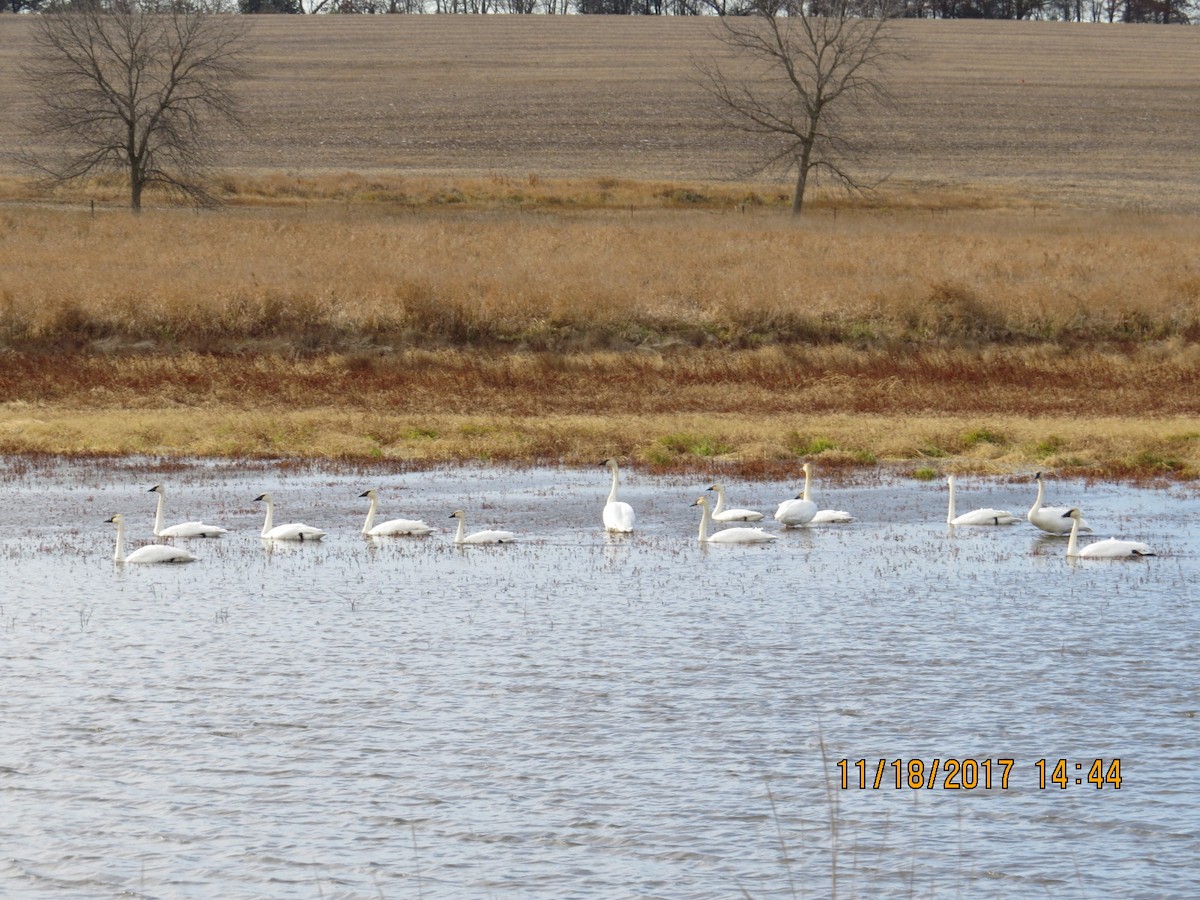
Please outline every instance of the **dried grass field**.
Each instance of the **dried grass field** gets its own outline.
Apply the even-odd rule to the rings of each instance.
[[[947,467],[1010,471],[1036,465],[1097,474],[1195,476],[1200,470],[1200,218],[1200,118],[1195,101],[1200,45],[1189,29],[988,22],[898,22],[906,53],[891,74],[900,109],[861,123],[871,175],[890,175],[881,192],[863,202],[822,191],[805,223],[787,221],[781,175],[748,175],[753,150],[712,125],[692,79],[692,58],[712,52],[710,21],[565,17],[265,17],[254,21],[246,133],[220,135],[222,211],[205,214],[154,207],[136,219],[121,208],[121,185],[100,181],[48,197],[32,194],[8,152],[28,145],[17,70],[29,23],[21,16],[0,21],[0,277],[0,451],[335,456],[423,462],[470,458],[590,462],[616,452],[655,467],[775,472],[805,455],[848,467],[897,460],[916,473]]]

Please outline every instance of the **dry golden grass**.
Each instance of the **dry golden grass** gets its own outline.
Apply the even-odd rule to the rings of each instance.
[[[818,216],[801,229],[769,211],[754,210],[474,210],[405,214],[375,205],[324,204],[310,209],[262,209],[206,214],[163,211],[134,216],[17,208],[0,211],[0,252],[9,262],[0,273],[0,345],[11,349],[114,348],[136,344],[160,351],[329,350],[453,346],[546,350],[713,345],[746,348],[773,344],[830,343],[876,346],[934,342],[950,345],[1128,342],[1200,339],[1200,274],[1193,252],[1200,240],[1200,220],[1178,217],[1013,210],[929,214],[869,211]]]

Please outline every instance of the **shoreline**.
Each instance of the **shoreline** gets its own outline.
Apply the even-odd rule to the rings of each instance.
[[[6,403],[0,410],[0,453],[6,456],[89,458],[144,456],[161,460],[232,460],[381,467],[398,471],[471,464],[590,468],[609,455],[624,457],[627,466],[660,474],[716,473],[754,480],[792,479],[805,461],[812,461],[826,477],[858,477],[874,470],[930,482],[951,473],[1007,477],[1043,470],[1066,476],[1140,482],[1155,481],[1188,482],[1200,479],[1200,417],[1159,419],[1031,419],[991,417],[987,424],[952,416],[897,417],[841,415],[791,418],[768,426],[755,416],[678,414],[656,417],[559,417],[460,415],[421,416],[391,415],[329,408],[271,412],[268,416],[237,410],[95,409],[84,411]],[[795,427],[807,428],[807,446],[795,444]]]

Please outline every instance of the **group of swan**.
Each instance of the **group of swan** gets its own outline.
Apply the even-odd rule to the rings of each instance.
[[[197,560],[190,552],[167,544],[154,544],[141,547],[126,556],[124,552],[125,534],[124,516],[119,513],[106,521],[117,525],[117,539],[114,557],[117,562],[137,564],[189,562]],[[376,489],[369,489],[358,496],[370,500],[368,512],[360,533],[370,537],[409,536],[425,536],[436,530],[421,520],[396,518],[375,525],[379,497]],[[271,493],[265,492],[254,499],[265,504],[266,511],[261,536],[265,541],[319,541],[328,534],[324,530],[302,523],[274,524],[274,507]],[[165,490],[161,484],[149,489],[159,494],[154,529],[155,536],[161,538],[183,538],[218,537],[228,533],[227,529],[198,522],[190,522],[163,528]],[[516,535],[510,531],[487,530],[466,534],[466,513],[460,509],[450,515],[459,520],[453,542],[460,544],[508,543],[516,540]],[[633,510],[629,510],[631,528]]]
[[[117,539],[114,560],[123,563],[167,563],[195,561],[196,557],[188,551],[164,544],[142,546],[125,557],[124,552],[124,516],[118,513],[106,521],[117,525]],[[319,541],[327,535],[326,531],[301,523],[274,525],[274,508],[271,494],[267,492],[256,497],[254,502],[265,502],[266,510],[261,536],[264,540],[279,541]],[[395,519],[374,525],[379,496],[375,489],[369,489],[359,496],[370,499],[369,510],[362,529],[362,534],[373,537],[400,535],[426,535],[435,530],[421,520]],[[227,534],[227,529],[199,522],[187,522],[168,527],[163,526],[165,507],[165,488],[156,484],[150,491],[158,494],[158,498],[153,533],[157,538],[212,538]],[[463,525],[460,518],[460,536]]]
[[[192,562],[197,558],[186,550],[163,544],[155,544],[139,547],[126,556],[124,552],[125,534],[124,515],[116,514],[106,521],[116,525],[117,531],[114,560],[119,563],[147,564]],[[153,533],[158,538],[218,537],[229,532],[223,528],[198,521],[182,523],[164,528],[165,490],[161,484],[147,490],[158,494]]]
[[[692,505],[701,507],[702,515],[699,527],[699,541],[710,543],[762,543],[776,540],[778,536],[765,532],[762,528],[736,527],[724,529],[717,531],[710,536],[708,532],[708,527],[713,515],[708,506],[708,499],[704,496],[699,496]],[[737,510],[737,512],[747,512],[747,510]]]
[[[1143,542],[1112,539],[1096,542],[1079,549],[1078,533],[1092,530],[1076,508],[1044,506],[1044,484],[1041,472],[1036,474],[1037,496],[1025,519],[1038,528],[1054,535],[1069,534],[1067,557],[1114,558],[1154,555],[1154,551]],[[760,527],[734,527],[708,533],[712,522],[760,522],[765,514],[745,508],[726,508],[725,488],[719,482],[707,488],[718,496],[713,509],[704,495],[696,499],[692,505],[702,508],[698,540],[705,543],[742,544],[770,542],[777,538]],[[819,510],[811,498],[812,464],[804,463],[805,487],[795,498],[781,502],[773,517],[786,528],[810,524],[851,522],[855,518],[842,510]],[[166,563],[195,561],[190,552],[165,544],[146,545],[124,556],[125,531],[124,516],[118,513],[107,521],[117,526],[115,561],[126,563]],[[421,520],[396,518],[375,525],[379,498],[375,488],[358,495],[371,501],[361,533],[371,537],[428,535],[436,530]],[[637,519],[631,505],[619,500],[619,466],[616,459],[610,458],[601,463],[611,471],[611,489],[601,515],[604,526],[608,532],[631,533]],[[224,528],[197,521],[164,527],[165,489],[157,484],[150,491],[158,494],[153,534],[159,538],[213,538],[229,533]],[[1012,525],[1021,519],[1005,509],[983,508],[956,515],[956,478],[950,474],[947,522],[953,526],[987,526]],[[274,541],[319,541],[327,535],[323,530],[299,522],[274,526],[272,494],[263,492],[255,501],[265,503],[266,509],[261,538]],[[466,513],[459,508],[449,516],[458,520],[454,544],[495,544],[515,542],[517,536],[511,531],[485,530],[467,534]]]
[[[776,536],[757,528],[742,527],[720,530],[708,536],[709,523],[748,522],[762,521],[764,513],[744,508],[727,508],[725,487],[717,482],[706,489],[717,494],[717,502],[711,510],[706,497],[700,497],[691,505],[702,507],[702,516],[699,529],[699,541],[714,543],[760,543],[775,540]],[[776,510],[774,518],[786,528],[812,524],[850,523],[855,518],[843,510],[820,510],[810,496],[813,464],[806,462],[803,467],[805,478],[804,488],[795,498],[783,501]],[[611,471],[611,489],[602,513],[602,521],[607,532],[628,533],[633,531],[636,519],[634,511],[629,504],[618,499],[619,477],[619,465],[616,459],[610,458],[601,463]]]
[[[855,521],[850,513],[839,510],[821,510],[811,498],[812,465],[809,461],[803,464],[805,479],[803,490],[792,499],[785,500],[778,505],[774,518],[786,528],[806,525],[845,524]]]
[[[1147,543],[1112,538],[1092,543],[1080,549],[1078,539],[1079,532],[1092,530],[1077,508],[1044,506],[1044,484],[1042,472],[1035,474],[1038,494],[1026,516],[1028,522],[1041,530],[1054,535],[1070,534],[1066,554],[1070,558],[1127,558],[1156,555]],[[947,477],[949,492],[948,524],[955,526],[982,526],[1015,524],[1020,521],[1019,517],[1009,511],[991,508],[982,508],[956,516],[956,488],[954,475]]]

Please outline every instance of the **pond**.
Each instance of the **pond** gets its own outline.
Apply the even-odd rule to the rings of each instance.
[[[0,462],[0,653],[0,847],[0,895],[291,898],[964,896],[1179,896],[1200,894],[1200,667],[1200,534],[1196,488],[1048,481],[1048,501],[1079,506],[1100,536],[1146,540],[1160,555],[1127,561],[1066,560],[1066,541],[1028,526],[949,529],[946,486],[876,473],[816,481],[820,504],[854,513],[853,524],[780,530],[770,545],[700,546],[694,500],[710,482],[622,470],[622,495],[639,515],[634,535],[606,536],[599,521],[609,482],[606,470],[484,467],[395,472],[325,465],[8,458]],[[150,542],[156,483],[166,486],[168,523],[200,518],[230,529],[224,538],[183,541],[199,561],[177,566],[114,565],[114,512],[126,514],[130,547]],[[958,509],[995,505],[1024,515],[1035,493],[1031,478],[959,477]],[[363,538],[369,486],[380,489],[380,518],[421,517],[439,530],[426,538]],[[263,545],[260,492],[273,492],[276,522],[303,521],[329,532],[322,542]],[[730,504],[772,511],[798,484],[726,482]],[[472,526],[514,530],[514,545],[454,547],[449,513],[464,508]]]

